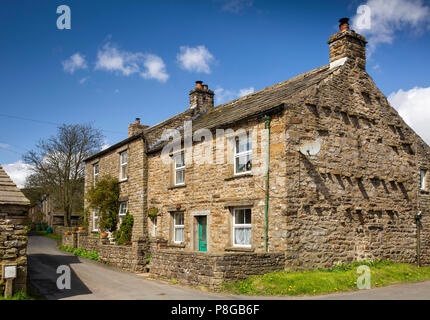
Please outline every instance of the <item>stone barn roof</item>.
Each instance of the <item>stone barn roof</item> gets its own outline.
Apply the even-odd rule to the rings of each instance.
[[[0,205],[6,204],[21,205],[28,205],[31,203],[18,188],[0,165]]]

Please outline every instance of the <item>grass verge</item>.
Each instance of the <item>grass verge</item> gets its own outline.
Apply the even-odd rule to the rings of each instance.
[[[372,288],[407,282],[417,282],[430,279],[430,268],[421,268],[413,265],[402,263],[394,263],[388,260],[379,260],[377,261],[365,261],[357,262],[347,265],[340,263],[335,264],[327,268],[320,268],[316,270],[308,271],[282,271],[270,273],[259,276],[252,276],[242,281],[225,283],[222,290],[228,293],[250,295],[281,296],[289,295],[293,296],[302,295],[315,295],[358,290],[357,285],[357,281],[361,274],[356,273],[359,265],[366,265],[370,267],[371,274],[370,281]]]
[[[58,248],[61,250],[73,253],[76,256],[78,256],[86,258],[94,261],[101,262],[102,262],[96,250],[90,251],[84,250],[86,249],[78,248],[74,249],[74,248],[70,246],[66,246],[60,245]]]
[[[45,236],[46,237],[59,241],[61,241],[62,237],[60,236],[55,235],[51,233],[46,233],[46,231],[32,231],[30,232]]]
[[[32,300],[36,299],[32,296],[23,291],[20,291],[16,293],[11,297],[7,298],[3,297],[5,296],[0,296],[0,300]]]

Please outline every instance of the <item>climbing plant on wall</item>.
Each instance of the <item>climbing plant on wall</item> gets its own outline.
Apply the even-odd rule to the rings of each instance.
[[[107,230],[111,232],[115,231],[118,222],[119,202],[119,180],[108,175],[102,178],[97,181],[95,186],[91,187],[88,191],[86,195],[86,200],[88,201],[90,209],[99,209],[99,227],[103,230]]]

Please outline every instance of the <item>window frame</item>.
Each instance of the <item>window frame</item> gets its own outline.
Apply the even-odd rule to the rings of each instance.
[[[92,219],[93,225],[92,231],[94,232],[98,232],[100,231],[99,228],[99,224],[98,220],[100,216],[99,215],[99,211],[101,210],[97,209],[93,209],[93,215]],[[96,221],[97,219],[97,223],[96,225]]]
[[[99,163],[95,163],[93,166],[93,183],[95,187],[96,185],[96,183],[98,179],[99,173]],[[96,167],[97,169],[97,174],[96,171]]]
[[[180,186],[185,185],[185,167],[186,169],[185,160],[185,155],[184,151],[181,151],[173,155],[174,177],[174,186]],[[179,183],[177,181],[177,172],[178,172],[181,171],[183,172],[183,181]],[[176,167],[178,154],[183,158],[182,164],[183,164],[182,166],[178,167],[177,166]]]
[[[128,179],[128,150],[127,150],[120,152],[120,181],[124,181]],[[123,175],[123,167],[125,167],[125,178]],[[125,153],[125,162],[123,162],[123,156]]]
[[[236,176],[246,174],[250,174],[252,171],[252,140],[249,134],[246,134],[247,144],[246,142],[247,147],[249,144],[250,146],[249,150],[238,152],[238,144],[240,140],[241,137],[237,137],[234,141],[234,164],[233,162],[234,170],[234,175]],[[236,159],[245,156],[246,158],[249,154],[251,157],[251,169],[240,172],[237,172],[237,165]],[[246,168],[246,163],[245,165],[245,170]]]
[[[249,207],[239,207],[237,208],[233,208],[233,212],[232,229],[233,227],[232,234],[232,243],[233,247],[244,248],[251,248],[252,246],[252,209]],[[250,244],[237,244],[235,243],[236,235],[236,229],[239,228],[238,226],[243,229],[250,229]],[[250,213],[251,223],[247,224],[246,223],[240,224],[236,224],[236,212],[240,210],[249,210]]]
[[[120,201],[119,208],[119,214],[118,212],[119,220],[119,225],[121,225],[123,217],[126,216],[126,215],[128,211],[128,202],[126,201],[122,201],[121,203]],[[123,206],[125,203],[125,210],[123,213]]]
[[[427,170],[425,169],[420,169],[420,190],[422,191],[426,191],[427,189],[427,180],[426,182],[427,176]]]
[[[183,244],[184,242],[185,234],[184,230],[185,222],[185,217],[184,212],[174,212],[173,215],[173,242],[176,244]],[[183,230],[182,235],[182,241],[177,241],[176,238],[176,229],[181,229]],[[176,224],[176,216],[178,215],[182,215],[182,225],[178,224]]]

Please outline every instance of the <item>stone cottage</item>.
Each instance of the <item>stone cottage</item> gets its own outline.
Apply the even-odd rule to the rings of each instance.
[[[27,222],[27,216],[30,202],[15,185],[0,165],[0,295],[3,295],[5,290],[8,296],[19,290],[26,290],[27,268],[27,259],[26,255],[27,243],[27,232],[26,228]]]
[[[387,258],[397,261],[429,263],[430,244],[429,231],[429,147],[403,120],[377,87],[366,71],[366,39],[349,28],[348,19],[341,19],[340,31],[329,38],[329,64],[222,105],[214,106],[214,92],[199,80],[190,92],[190,105],[185,111],[151,127],[141,124],[139,119],[129,126],[128,138],[86,159],[86,189],[90,188],[100,176],[109,174],[120,179],[120,216],[128,212],[134,216],[133,239],[145,244],[141,254],[151,253],[150,271],[154,276],[176,278],[190,284],[204,284],[216,287],[223,281],[285,268],[312,268],[336,261]],[[90,208],[90,231],[97,231],[97,208]],[[422,235],[417,238],[417,227]]]

